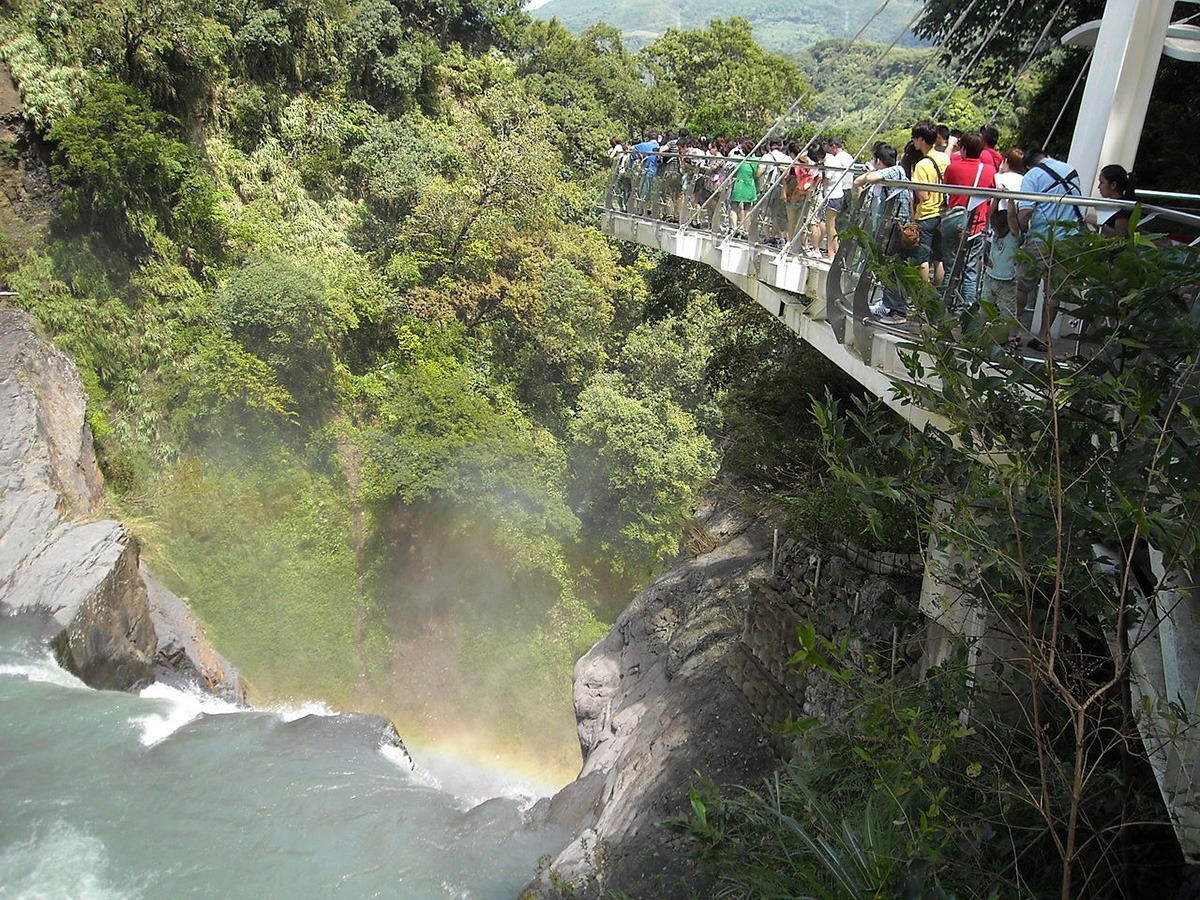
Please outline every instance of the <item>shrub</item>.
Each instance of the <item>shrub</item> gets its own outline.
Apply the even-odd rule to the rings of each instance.
[[[129,86],[102,82],[76,111],[51,128],[48,136],[55,144],[51,174],[63,189],[59,223],[69,228],[92,228],[111,237],[116,244],[139,253],[149,250],[159,229],[174,238],[193,238],[198,234],[210,233],[220,217],[216,209],[216,195],[183,142],[162,132],[176,129],[175,120],[151,109],[145,98]]]
[[[235,340],[273,369],[280,383],[295,399],[298,412],[303,416],[317,413],[324,409],[334,396],[332,377],[336,360],[329,333],[331,326],[327,290],[322,280],[291,258],[273,254],[264,254],[250,259],[244,267],[234,272],[217,293],[214,306],[215,317]]]

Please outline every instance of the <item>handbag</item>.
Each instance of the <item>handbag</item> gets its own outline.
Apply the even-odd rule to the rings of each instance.
[[[920,227],[918,223],[906,220],[894,219],[891,226],[885,252],[889,255],[896,255],[913,250],[919,245]]]
[[[942,213],[940,227],[944,232],[949,225],[951,233],[961,233],[968,225],[968,220],[974,225],[975,212],[983,204],[987,202],[987,197],[969,197],[967,203],[947,207]],[[977,188],[981,177],[983,165],[979,163],[977,171],[972,188]]]

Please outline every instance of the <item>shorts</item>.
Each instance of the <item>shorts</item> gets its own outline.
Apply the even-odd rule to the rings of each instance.
[[[921,265],[941,258],[940,234],[940,215],[919,221],[920,231],[918,246],[914,249],[912,259],[914,264]]]
[[[1023,246],[1023,252],[1017,255],[1017,267],[1016,290],[1026,296],[1036,294],[1039,282],[1044,279],[1052,296],[1065,282],[1064,266],[1055,264],[1052,248],[1042,240],[1034,238],[1028,238]]]
[[[993,278],[985,274],[983,282],[982,299],[994,305],[999,315],[1005,318],[1016,318],[1016,301],[1017,283],[1015,279],[1002,280]]]
[[[826,199],[824,206],[826,210],[834,213],[836,215],[842,211],[844,203],[844,196],[840,197]]]

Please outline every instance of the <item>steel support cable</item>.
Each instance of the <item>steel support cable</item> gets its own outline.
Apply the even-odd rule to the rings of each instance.
[[[929,58],[910,79],[908,84],[899,97],[855,155],[856,159],[865,151],[903,102],[909,97],[919,80],[937,59],[932,53]],[[754,156],[770,139],[787,119],[793,115],[805,98],[802,96],[794,101],[784,113],[780,115],[757,142],[747,156]],[[875,58],[875,62],[882,60],[896,46],[903,35],[911,30],[921,13],[919,8],[906,25],[888,47]],[[982,0],[972,0],[958,16],[948,34],[952,37],[963,25]],[[885,0],[872,17],[858,31],[852,41],[857,40],[871,21],[889,5],[890,0]],[[827,117],[812,130],[814,138],[829,121],[830,116]],[[1010,9],[1015,0],[1010,0]]]
[[[782,123],[794,114],[800,104],[806,98],[802,97],[796,100],[773,124],[755,146],[751,153],[756,152],[780,127]],[[922,12],[919,8],[906,25],[892,42],[873,62],[877,62],[885,56],[911,28]],[[864,23],[850,40],[852,44],[857,41],[872,22],[890,5],[891,0],[884,0],[871,17]],[[814,127],[811,139],[816,137],[829,122],[831,117],[828,116]],[[973,5],[980,0],[971,0]],[[963,18],[961,15],[956,28]]]
[[[987,46],[994,37],[1004,19],[1012,10],[1018,0],[1009,0],[1009,4],[1001,15],[996,17],[990,29],[979,44],[967,65],[960,68],[960,73],[951,90],[935,113],[934,120],[939,119],[956,90],[960,87],[966,78],[974,69]]]
[[[897,100],[887,112],[855,156],[864,152],[900,107],[913,93],[920,79],[938,59],[932,53],[927,60],[913,75]],[[962,11],[947,35],[952,37],[961,27],[981,0],[973,0]],[[922,11],[918,10],[901,34],[876,58],[876,62],[880,61],[894,48],[905,32],[911,29]]]
[[[1063,0],[1048,21],[1041,34],[1032,46],[1028,55],[1012,79],[1008,89],[994,111],[990,120],[994,121],[998,118],[1000,111],[1010,99],[1015,90],[1019,80],[1031,66],[1038,50],[1047,36],[1050,29],[1066,5],[1067,0]]]
[[[877,62],[885,58],[897,45],[904,35],[912,31],[913,27],[922,14],[922,9],[918,8],[914,13],[906,25],[897,35],[879,54],[874,61]]]
[[[1052,126],[1041,147],[1048,147],[1068,107],[1072,101],[1094,57],[1094,46],[1090,51],[1072,87],[1064,101]]]
[[[852,42],[856,41],[862,36],[865,31],[885,10],[890,4],[892,0],[884,0],[873,14],[867,20],[859,29],[851,39]]]
[[[851,44],[857,42],[871,25],[887,8],[893,0],[884,0],[879,6],[850,39]],[[911,29],[920,13],[919,9],[917,11],[889,46],[889,50]],[[820,128],[816,128],[812,137],[819,133]],[[882,59],[885,54],[881,54],[875,61]],[[829,121],[827,116],[825,122],[820,124],[824,125]],[[778,126],[778,121],[773,128]]]

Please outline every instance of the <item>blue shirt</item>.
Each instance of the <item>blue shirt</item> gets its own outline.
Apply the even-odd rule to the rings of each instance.
[[[634,145],[633,150],[641,155],[644,159],[643,168],[643,172],[650,176],[656,176],[659,158],[656,152],[660,147],[659,142],[653,139]]]
[[[1082,211],[1077,206],[1050,201],[1017,200],[1019,210],[1032,209],[1033,213],[1029,223],[1030,236],[1041,240],[1060,239],[1077,230]],[[1021,182],[1021,192],[1060,196],[1081,196],[1079,178],[1074,168],[1065,162],[1047,157],[1027,171]]]

